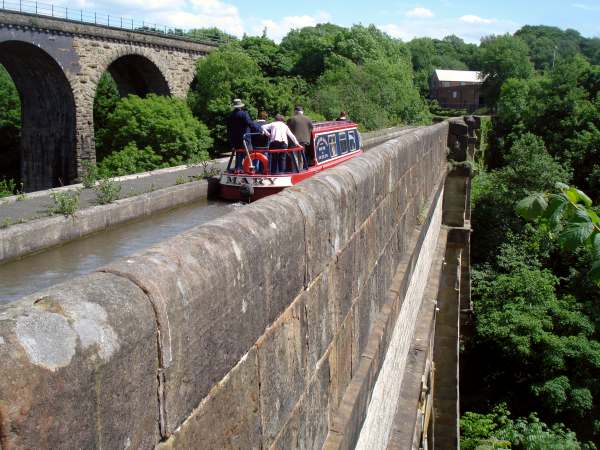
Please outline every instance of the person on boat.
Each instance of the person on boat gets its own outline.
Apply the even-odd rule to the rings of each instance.
[[[259,127],[263,133],[259,134],[253,134],[251,137],[251,142],[253,150],[260,149],[269,149],[269,135],[263,130],[263,126],[267,124],[268,114],[266,111],[260,111],[258,115],[258,119],[254,122],[255,126]],[[259,172],[263,171],[262,162],[259,161],[256,170]]]
[[[339,117],[335,120],[338,121],[348,121],[347,114],[347,112],[343,111],[341,113],[340,111]]]
[[[262,127],[269,135],[269,149],[288,149],[290,140],[295,146],[300,146],[300,144],[285,122],[285,118],[281,114],[277,114],[274,122],[273,122]],[[276,152],[271,155],[271,165],[270,169],[271,173],[277,173],[284,172],[286,168],[286,152]]]
[[[232,151],[244,149],[244,134],[251,132],[262,132],[261,127],[255,125],[248,112],[244,110],[244,103],[239,99],[234,99],[232,106],[233,109],[228,118],[227,122],[228,138],[230,147]],[[235,167],[236,171],[242,170],[242,163],[245,156],[244,152],[237,152],[235,155]]]
[[[251,140],[253,148],[268,148],[269,144],[269,136],[264,131],[260,134],[254,134]],[[258,119],[254,122],[255,126],[259,127],[262,132],[263,126],[267,124],[268,114],[266,111],[260,111],[258,115]]]
[[[302,159],[302,163],[305,170],[308,169],[308,164],[307,155],[309,151],[311,140],[311,135],[313,128],[313,123],[309,118],[305,116],[302,106],[299,105],[295,107],[294,115],[288,120],[287,124],[291,131],[297,138],[300,144],[303,148],[303,150],[300,154]]]

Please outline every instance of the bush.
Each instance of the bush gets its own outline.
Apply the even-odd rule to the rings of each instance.
[[[16,182],[12,179],[0,179],[0,198],[14,195],[14,193],[16,189]]]
[[[491,414],[482,414],[467,412],[460,419],[461,435],[461,449],[468,450],[519,449],[528,450],[577,450],[582,449],[574,433],[570,432],[560,425],[549,426],[540,420],[534,412],[527,418],[518,418],[514,420],[510,418],[510,412],[506,410],[506,406],[502,404],[494,408]]]
[[[328,119],[333,119],[342,111],[347,111],[351,119],[359,123],[366,130],[373,130],[404,123],[427,123],[431,119],[425,103],[412,83],[412,72],[408,62],[399,61],[391,62],[384,60],[369,61],[362,65],[358,65],[343,57],[336,55],[328,59],[328,68],[318,81],[311,105],[314,110],[321,113]]]
[[[67,216],[72,216],[79,209],[80,193],[77,189],[76,191],[54,192],[51,194],[54,201],[54,205],[50,209],[51,214],[63,214]]]
[[[106,178],[110,177],[121,176],[136,173],[149,171],[168,166],[159,155],[155,153],[151,147],[147,146],[140,150],[135,143],[129,143],[121,150],[114,152],[102,160],[98,167],[98,171],[101,176]]]
[[[98,178],[98,169],[95,163],[91,161],[87,160],[82,163],[83,172],[82,181],[83,187],[87,189],[93,188]]]
[[[141,166],[145,171],[167,166],[181,165],[191,160],[208,159],[208,151],[213,142],[207,127],[195,118],[184,100],[150,94],[145,99],[131,95],[119,101],[113,112],[109,114],[103,146],[121,153],[117,155],[109,155],[100,161],[99,165],[122,174],[136,172]]]
[[[97,202],[100,204],[108,204],[113,202],[119,199],[119,195],[121,191],[121,185],[117,182],[109,178],[102,178],[99,182],[96,188]]]

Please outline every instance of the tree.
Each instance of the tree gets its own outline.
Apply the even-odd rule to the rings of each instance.
[[[523,27],[515,33],[515,36],[520,38],[526,43],[529,48],[529,55],[536,69],[545,69],[554,66],[557,59],[570,58],[580,53],[580,46],[582,39],[581,35],[575,30],[568,30],[564,31],[557,27],[545,26],[528,26]]]
[[[13,81],[4,67],[0,64],[0,140],[2,144],[0,151],[0,181],[5,177],[11,179],[18,180],[20,175],[20,168],[19,143],[21,124],[21,106],[19,94]]]
[[[105,145],[114,151],[123,153],[118,157],[123,161],[130,161],[136,149],[143,149],[144,162],[137,158],[135,164],[136,168],[146,163],[145,169],[160,167],[165,165],[172,166],[207,159],[212,140],[207,127],[195,118],[184,100],[150,94],[145,99],[132,95],[120,100],[113,112],[108,115],[107,123]],[[108,158],[114,161],[119,158],[113,153]]]
[[[497,250],[510,234],[519,233],[523,230],[523,221],[514,215],[514,208],[520,199],[532,193],[552,188],[556,182],[568,182],[571,176],[570,172],[548,153],[541,138],[530,133],[518,137],[508,152],[497,158],[501,161],[499,167],[493,172],[480,174],[474,182],[472,197],[473,207],[472,216],[473,228],[480,230],[486,230],[485,233],[475,233],[472,238],[472,251],[475,261],[488,262],[497,258]]]
[[[527,418],[518,418],[514,420],[510,418],[510,412],[506,409],[506,405],[502,404],[494,407],[491,413],[483,414],[467,412],[460,419],[461,435],[461,449],[468,450],[521,449],[526,450],[580,450],[581,446],[574,433],[567,430],[561,425],[549,426],[543,422],[533,413]]]
[[[581,42],[581,51],[592,64],[596,65],[600,65],[600,38],[597,37],[593,38],[583,38]]]
[[[408,62],[404,64],[396,64],[383,60],[373,60],[362,65],[358,65],[347,59],[337,55],[330,58],[327,63],[329,67],[317,83],[312,104],[313,108],[329,119],[334,119],[341,110],[348,111],[351,118],[368,130],[380,128],[401,123],[422,123],[429,119],[425,104],[412,83],[411,68]]]
[[[105,156],[111,152],[110,144],[105,144],[107,129],[107,124],[110,113],[114,111],[120,99],[120,97],[116,83],[109,73],[105,72],[99,80],[94,101],[94,125],[96,144],[96,156],[97,160],[101,160]]]
[[[483,87],[486,99],[490,105],[495,106],[500,94],[501,88],[505,81],[511,78],[525,79],[530,78],[533,74],[533,67],[529,59],[529,50],[524,41],[517,37],[508,35],[492,36],[482,39],[479,58],[482,72],[486,78]]]
[[[306,91],[306,85],[301,79],[280,77],[270,78],[263,75],[258,64],[249,56],[237,46],[226,46],[218,49],[199,61],[197,66],[196,81],[190,92],[188,100],[194,114],[207,124],[211,129],[214,138],[218,145],[225,146],[227,141],[226,124],[227,117],[231,111],[231,102],[235,97],[243,100],[252,117],[256,117],[258,111],[264,110],[273,116],[277,113],[286,114],[291,113],[294,103],[302,102],[301,93]]]
[[[240,42],[240,46],[248,56],[256,62],[264,75],[270,77],[281,76],[285,76],[290,74],[292,64],[289,57],[285,54],[275,42],[265,36],[258,37],[256,36],[244,36]]]
[[[285,55],[290,58],[292,66],[291,72],[301,77],[310,82],[314,81],[325,71],[325,60],[333,51],[336,39],[338,35],[344,28],[331,24],[320,24],[313,27],[306,27],[299,29],[290,31],[283,39],[280,45]]]
[[[556,236],[559,244],[564,250],[571,251],[583,246],[587,247],[592,255],[592,263],[589,274],[590,278],[600,286],[600,220],[592,201],[585,193],[578,189],[562,183],[556,183],[557,193],[535,193],[521,200],[516,207],[518,213],[527,220],[535,220],[546,230]]]
[[[214,41],[224,43],[232,42],[237,40],[237,37],[230,34],[226,33],[215,27],[208,28],[204,28],[192,29],[186,32],[185,35],[190,38],[199,40],[203,40]]]
[[[543,74],[526,80],[509,80],[503,85],[497,107],[498,114],[496,128],[503,141],[496,142],[501,153],[508,146],[522,133],[528,131],[542,137],[548,151],[565,165],[573,168],[573,182],[594,197],[600,194],[600,185],[594,175],[600,155],[600,98],[598,94],[600,87],[600,69],[591,65],[579,54],[572,58],[559,61],[554,68],[550,69]]]
[[[449,36],[441,40],[426,38],[415,38],[407,44],[411,54],[413,68],[414,72],[415,84],[420,89],[422,96],[428,96],[431,78],[436,69],[457,70],[479,70],[478,59],[479,48],[473,44],[467,44],[461,39],[455,36]]]

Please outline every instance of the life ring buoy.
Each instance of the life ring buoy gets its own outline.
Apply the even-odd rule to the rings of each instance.
[[[262,173],[266,175],[269,173],[269,161],[267,156],[261,153],[253,152],[243,160],[243,168],[245,173],[250,174],[255,173],[254,169],[252,165],[252,160],[257,160],[261,162],[263,167]]]

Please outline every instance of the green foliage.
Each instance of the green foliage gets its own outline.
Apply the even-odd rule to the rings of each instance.
[[[80,197],[80,193],[79,189],[74,191],[54,192],[51,195],[55,204],[50,208],[50,213],[55,214],[62,214],[68,216],[73,216],[79,208]]]
[[[310,82],[315,81],[325,70],[325,59],[332,54],[338,34],[343,31],[343,28],[332,24],[320,24],[313,27],[306,27],[290,31],[283,39],[280,45],[283,51],[291,61],[291,73],[302,77]]]
[[[215,27],[208,28],[204,28],[192,29],[186,32],[186,36],[192,38],[192,39],[203,40],[222,42],[236,41],[238,38],[233,35],[226,33]]]
[[[414,74],[415,84],[420,90],[422,96],[428,96],[430,83],[433,74],[436,69],[459,70],[479,70],[478,63],[479,48],[473,44],[467,44],[461,39],[455,36],[447,36],[442,40],[427,38],[418,38],[414,39],[407,44],[410,51]]]
[[[473,254],[476,260],[485,261],[496,256],[496,249],[504,242],[508,234],[517,232],[522,229],[523,222],[514,216],[514,210],[517,202],[522,198],[536,192],[548,190],[554,186],[556,182],[568,182],[571,174],[561,164],[548,154],[541,139],[529,133],[519,137],[507,153],[501,158],[502,166],[492,173],[483,173],[473,181],[472,202],[474,208],[472,212],[474,226],[479,229],[486,230],[485,234],[475,233],[473,237]]]
[[[258,64],[242,50],[235,45],[220,48],[198,62],[196,80],[189,95],[188,101],[195,115],[207,123],[217,144],[223,146],[227,143],[226,126],[227,117],[231,111],[231,102],[233,98],[241,98],[246,104],[251,116],[256,117],[258,111],[265,110],[271,115],[278,113],[285,114],[291,113],[293,107],[302,97],[298,94],[307,90],[306,84],[299,78],[268,78],[263,75]]]
[[[600,146],[600,98],[597,93],[600,88],[600,72],[597,67],[592,67],[581,55],[569,60],[562,60],[544,74],[527,80],[508,80],[502,88],[498,104],[497,131],[502,138],[495,143],[499,154],[524,132],[531,132],[543,138],[547,150],[564,165],[573,169],[573,182],[594,197],[600,194],[600,186],[597,174]]]
[[[114,110],[109,115],[107,121],[106,136],[103,145],[116,151],[99,162],[99,169],[111,174],[124,174],[131,170],[149,170],[160,167],[180,165],[192,160],[208,159],[208,150],[212,144],[208,128],[194,117],[184,100],[150,94],[146,99],[131,95],[120,100]]]
[[[530,78],[533,74],[533,67],[529,59],[529,49],[522,39],[508,35],[501,36],[491,36],[482,39],[479,57],[480,65],[480,69],[486,78],[483,86],[483,90],[486,100],[489,105],[495,105],[500,95],[501,88],[504,82],[510,78],[525,79]]]
[[[506,405],[502,404],[493,408],[492,412],[488,414],[482,414],[467,412],[461,417],[461,448],[467,450],[517,449],[530,450],[581,450],[581,445],[577,440],[575,434],[567,430],[562,425],[557,425],[550,427],[540,420],[534,412],[527,418],[518,418],[514,420],[510,418],[510,412],[506,410]]]
[[[19,95],[15,85],[10,76],[4,67],[0,64],[0,129],[9,128],[7,129],[19,130],[21,125],[21,107]]]
[[[265,36],[258,37],[256,36],[244,36],[240,42],[240,46],[247,55],[256,62],[264,75],[269,77],[282,76],[289,74],[292,64],[289,57],[281,50],[280,46],[270,39]]]
[[[95,163],[91,161],[87,160],[82,162],[82,168],[83,172],[82,177],[82,184],[85,189],[89,189],[94,187],[96,182],[98,179],[98,169]]]
[[[104,158],[98,167],[98,175],[104,177],[113,177],[149,171],[169,166],[163,160],[160,155],[156,154],[150,146],[139,149],[134,141],[125,146],[122,150],[117,151]]]
[[[4,67],[0,64],[0,141],[2,144],[0,147],[0,178],[8,178],[19,179],[20,175],[20,170],[19,161],[20,157],[19,150],[19,142],[21,126],[21,104],[19,94],[13,81]]]
[[[338,56],[330,59],[328,64],[331,68],[326,71],[317,83],[312,104],[314,109],[323,113],[326,118],[333,119],[342,111],[348,111],[350,118],[360,124],[367,130],[382,128],[400,123],[426,123],[430,118],[424,102],[412,85],[409,68],[406,64],[394,63],[379,60],[357,65],[347,59]]]
[[[100,179],[96,188],[95,187],[96,195],[96,201],[102,205],[111,203],[119,199],[120,194],[122,186],[115,180],[107,178]]]
[[[105,156],[111,152],[108,122],[109,116],[115,109],[120,99],[120,97],[116,83],[109,72],[105,72],[99,80],[94,101],[94,125],[96,144],[96,156],[97,160],[101,160]]]
[[[568,30],[564,31],[557,27],[545,26],[525,26],[514,34],[522,39],[529,47],[531,59],[537,69],[545,69],[551,67],[555,62],[557,58],[566,58],[571,57],[580,52],[580,43],[582,39],[581,35],[575,30]]]
[[[0,198],[14,195],[16,188],[16,182],[12,179],[7,179],[4,178],[0,179]]]
[[[592,204],[592,200],[582,191],[574,187],[570,187],[561,183],[557,184],[558,193],[535,193],[521,200],[517,205],[516,209],[519,214],[527,220],[537,220],[542,227],[557,236],[557,240],[560,247],[567,251],[572,251],[581,246],[587,247],[593,256],[590,273],[590,277],[600,286],[600,218]]]

